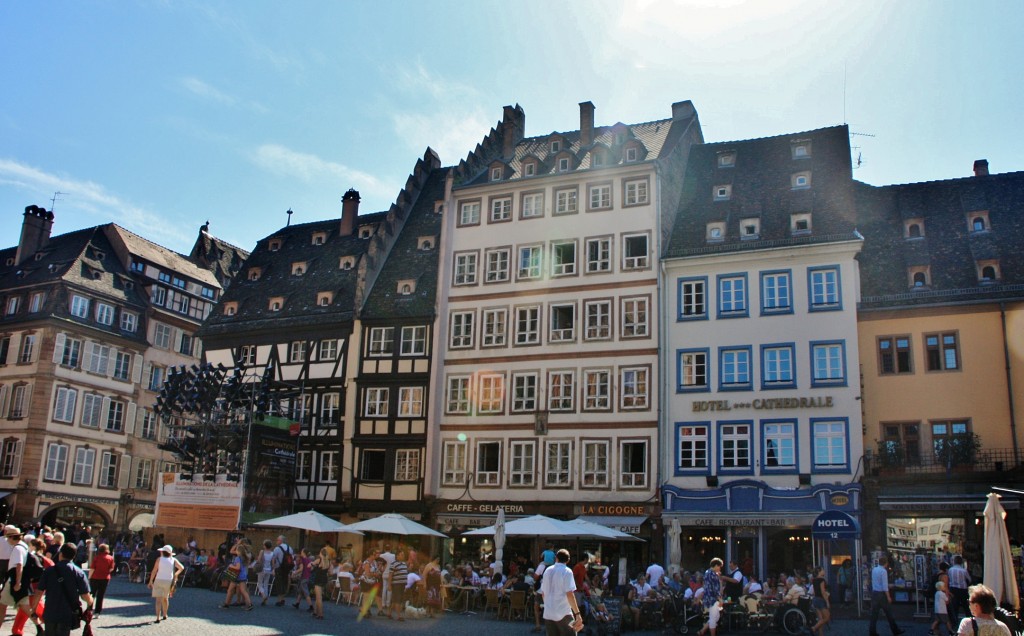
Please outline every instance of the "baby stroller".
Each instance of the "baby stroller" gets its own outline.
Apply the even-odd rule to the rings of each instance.
[[[666,600],[666,605],[668,612],[668,628],[679,634],[696,633],[702,627],[704,620],[703,611],[694,608],[693,604],[681,594],[669,594]]]
[[[619,636],[621,632],[621,599],[609,595],[604,597],[598,602],[592,603],[590,611],[585,622],[585,630],[589,636]],[[602,606],[604,611],[599,611]]]

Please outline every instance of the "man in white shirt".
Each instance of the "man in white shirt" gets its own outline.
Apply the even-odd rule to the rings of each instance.
[[[391,564],[396,560],[396,555],[393,553],[389,544],[385,544],[384,550],[379,556],[387,563],[383,575],[383,583],[382,590],[384,606],[390,608],[391,600]]]
[[[13,547],[6,541],[0,541],[0,580],[5,580],[8,567],[8,564]],[[0,533],[7,527],[4,525],[0,525]]]
[[[646,577],[651,586],[656,589],[662,587],[665,571],[663,567],[656,562],[654,562],[646,569]]]
[[[0,624],[2,624],[9,606],[21,606],[26,614],[31,613],[29,607],[29,581],[23,579],[23,570],[27,559],[29,547],[22,541],[23,534],[17,526],[7,525],[4,530],[4,542],[10,546],[11,551],[5,585],[0,593]]]
[[[878,558],[878,564],[871,570],[871,594],[869,636],[878,636],[876,628],[880,610],[884,613],[889,623],[893,636],[898,636],[904,633],[902,629],[897,626],[890,609],[891,599],[887,570],[888,560],[885,555]]]
[[[544,600],[543,615],[547,636],[570,636],[583,629],[583,620],[575,598],[576,585],[572,571],[567,567],[570,557],[568,550],[562,549],[555,554],[555,564],[544,571],[540,591]]]

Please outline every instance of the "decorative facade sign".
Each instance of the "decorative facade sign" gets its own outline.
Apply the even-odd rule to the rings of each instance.
[[[506,514],[512,514],[521,515],[534,514],[532,511],[528,513],[524,504],[500,504],[481,502],[446,502],[440,506],[439,513],[454,513],[466,515],[496,515],[499,509],[503,509]]]
[[[627,516],[649,516],[655,513],[650,507],[643,504],[617,503],[596,503],[575,504],[573,512],[577,515]]]
[[[830,510],[822,513],[815,519],[812,525],[812,537],[821,540],[841,540],[856,539],[860,534],[859,526],[852,516],[844,512],[836,510]]]
[[[766,410],[781,410],[827,408],[833,408],[835,399],[831,396],[816,396],[814,397],[784,398],[758,398],[751,401],[705,400],[693,401],[692,406],[692,412],[722,412],[743,409]]]

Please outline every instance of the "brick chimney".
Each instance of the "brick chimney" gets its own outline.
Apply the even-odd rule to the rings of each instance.
[[[505,106],[503,110],[502,131],[503,131],[502,146],[502,155],[504,160],[508,161],[512,159],[514,155],[516,145],[523,140],[525,131],[525,112],[518,104],[515,106]]]
[[[980,159],[975,161],[974,160],[973,169],[975,177],[985,176],[989,176],[989,167],[987,159]]]
[[[25,208],[22,230],[15,259],[19,265],[45,246],[49,242],[54,217],[53,213],[40,206],[30,205]]]
[[[677,102],[672,104],[672,119],[677,121],[695,116],[695,109],[691,100],[684,100],[686,101]]]
[[[581,147],[585,148],[591,145],[594,140],[594,117],[595,107],[592,102],[588,101],[579,104],[580,110],[580,131]]]
[[[354,189],[350,188],[343,196],[342,201],[343,205],[342,210],[342,215],[339,232],[340,236],[349,236],[353,234],[360,201],[360,194]]]

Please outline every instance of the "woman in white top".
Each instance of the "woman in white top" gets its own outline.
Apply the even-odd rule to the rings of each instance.
[[[974,585],[969,588],[969,606],[972,616],[962,619],[957,630],[958,636],[1012,636],[1008,626],[994,618],[996,606],[996,599],[992,590],[984,585]]]
[[[156,623],[166,619],[169,605],[169,599],[173,594],[173,590],[178,577],[184,567],[174,557],[173,546],[165,545],[158,550],[159,556],[156,560],[149,578],[148,586],[152,591],[152,596],[155,600]]]
[[[260,605],[266,605],[269,597],[271,579],[274,575],[273,560],[274,554],[273,543],[269,540],[264,540],[264,548],[257,556],[250,569],[257,571],[258,575],[257,580],[257,594],[263,599]]]

